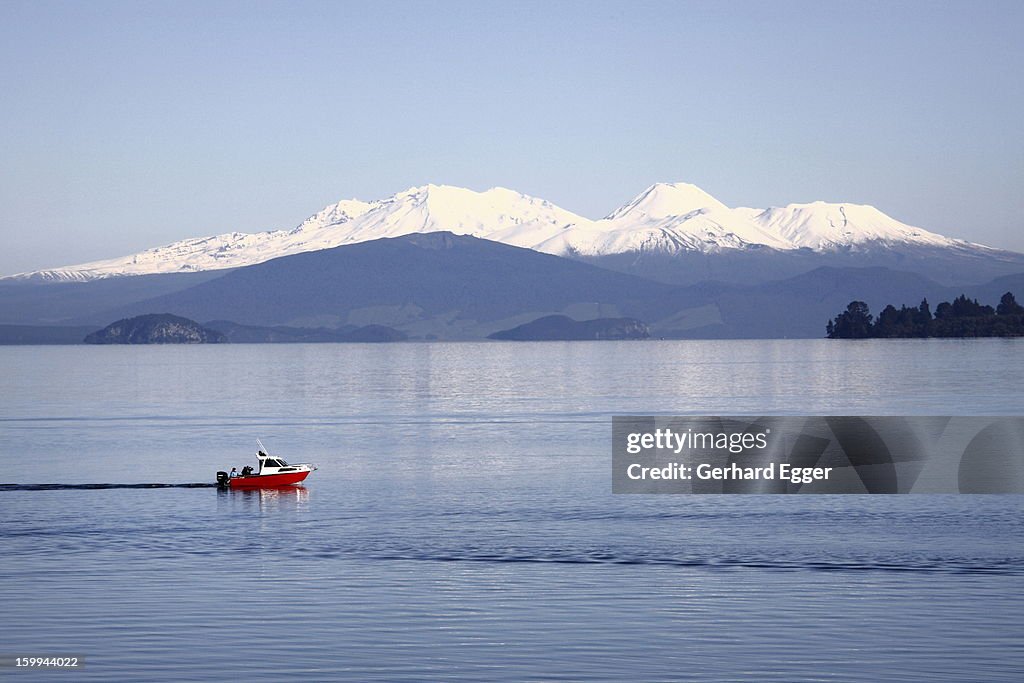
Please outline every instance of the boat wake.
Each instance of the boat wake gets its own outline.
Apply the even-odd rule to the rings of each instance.
[[[132,484],[122,483],[103,483],[81,484],[57,483],[44,483],[40,484],[0,484],[0,491],[39,491],[62,490],[91,490],[114,489],[144,489],[167,488],[213,488],[218,486],[214,483],[136,483]]]

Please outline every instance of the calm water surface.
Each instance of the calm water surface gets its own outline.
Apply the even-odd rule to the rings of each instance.
[[[0,491],[0,655],[81,654],[88,665],[77,673],[49,673],[52,680],[279,680],[287,672],[318,680],[934,680],[1019,681],[1024,675],[1024,496],[614,496],[609,492],[611,414],[1019,414],[1024,396],[1024,341],[803,341],[222,346],[157,348],[0,347],[0,441],[5,483],[182,483],[212,481],[215,471],[250,463],[256,437],[288,459],[320,464],[304,490],[227,493],[205,488]],[[0,671],[11,680],[33,680],[32,673]]]

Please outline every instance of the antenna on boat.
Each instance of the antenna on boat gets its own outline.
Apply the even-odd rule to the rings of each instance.
[[[258,446],[258,450],[265,455],[268,455],[268,452],[262,442],[259,438],[256,439]]]

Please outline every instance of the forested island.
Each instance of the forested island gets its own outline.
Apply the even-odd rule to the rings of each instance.
[[[828,339],[903,338],[948,338],[1013,337],[1024,336],[1024,307],[1017,303],[1012,293],[1007,291],[1001,298],[997,307],[981,304],[975,299],[969,299],[962,294],[951,302],[942,302],[937,305],[933,314],[926,298],[916,307],[887,305],[875,320],[864,301],[852,301],[845,310],[827,323],[826,330]]]
[[[244,325],[224,320],[214,321],[202,324],[190,319],[170,314],[147,314],[117,321],[103,329],[88,334],[84,339],[85,344],[186,344],[209,343],[315,343],[319,342],[360,343],[405,341],[408,337],[404,332],[382,325],[348,326],[339,329],[278,326],[268,327]],[[8,330],[0,329],[0,334],[14,335]],[[22,333],[20,337],[31,338],[28,333]]]
[[[221,343],[226,341],[225,336],[218,331],[209,329],[192,320],[179,316],[165,313],[144,315],[119,320],[102,329],[87,335],[84,339],[85,344],[178,344]]]

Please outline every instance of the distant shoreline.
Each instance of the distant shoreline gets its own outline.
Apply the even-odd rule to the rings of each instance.
[[[520,341],[489,339],[432,339],[412,338],[401,341],[371,342],[313,341],[281,342],[231,342],[215,344],[110,344],[103,345],[87,344],[80,339],[73,341],[16,341],[7,339],[3,328],[12,326],[0,325],[0,347],[87,347],[91,348],[158,347],[200,347],[299,346],[381,346],[447,344],[479,344],[521,346],[534,343],[546,344],[569,343],[606,343],[619,341],[632,344],[640,342],[644,344],[687,342],[798,342],[819,340],[825,342],[837,341],[822,337],[772,337],[726,338],[700,337],[688,338],[662,338],[611,340],[600,339],[574,340],[538,340]],[[886,342],[927,341],[931,342],[966,341],[987,341],[992,340],[1007,341],[1024,340],[1022,336],[1001,337],[997,336],[981,337],[905,337],[844,339],[840,341],[867,342]]]

